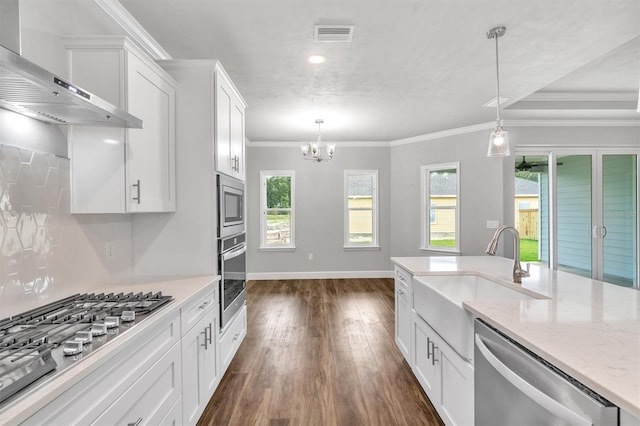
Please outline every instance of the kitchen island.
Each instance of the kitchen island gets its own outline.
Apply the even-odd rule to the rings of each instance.
[[[528,300],[482,300],[464,301],[463,306],[472,315],[483,320],[603,396],[631,415],[640,418],[640,291],[590,279],[536,265],[531,265],[531,276],[522,280],[522,284],[511,283],[513,260],[488,256],[447,256],[443,257],[397,257],[391,259],[393,263],[414,276],[443,275],[477,275],[540,298]]]

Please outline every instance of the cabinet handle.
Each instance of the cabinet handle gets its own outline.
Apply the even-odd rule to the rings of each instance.
[[[205,329],[200,333],[203,334],[204,334],[204,343],[200,345],[204,347],[206,351],[208,348],[207,339],[208,341],[207,334],[207,329],[205,326]]]
[[[438,361],[435,356],[436,355],[436,351],[438,347],[432,342],[432,355],[431,359],[432,361],[432,365],[435,365],[435,361],[436,363]]]
[[[137,197],[132,197],[133,200],[138,202],[136,203],[139,204],[140,204],[141,200],[141,184],[139,179],[138,179],[136,184],[133,184],[132,186],[137,188]]]
[[[208,343],[211,345],[212,343],[212,323],[210,323],[208,327],[209,331]]]
[[[127,426],[138,426],[140,425],[142,421],[142,417],[141,417],[139,418],[138,418],[136,422],[128,423]]]
[[[427,337],[427,359],[430,359],[431,357],[431,347],[432,343],[429,337]]]

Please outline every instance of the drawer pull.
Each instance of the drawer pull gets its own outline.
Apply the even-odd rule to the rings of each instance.
[[[209,301],[205,302],[201,305],[199,307],[200,310],[202,310],[206,308],[206,306],[210,303],[208,302]]]
[[[128,423],[127,426],[139,426],[143,420],[141,416],[140,418],[138,418],[136,422]]]
[[[234,336],[233,341],[237,341],[240,335],[240,333],[236,333]]]
[[[404,283],[405,282],[406,282],[403,276],[399,274],[398,275],[398,279]]]
[[[398,294],[403,295],[404,295],[404,292],[400,289],[398,289]]]

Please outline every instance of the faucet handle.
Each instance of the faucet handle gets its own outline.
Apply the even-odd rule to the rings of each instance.
[[[530,263],[527,263],[526,266],[526,270],[521,268],[518,269],[517,274],[521,277],[529,277],[530,275]]]

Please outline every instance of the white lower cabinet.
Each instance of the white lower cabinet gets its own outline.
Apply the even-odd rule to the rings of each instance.
[[[413,359],[412,370],[422,387],[445,424],[450,425],[473,425],[474,419],[474,383],[473,366],[461,357],[418,315],[412,310],[412,335]]]
[[[184,365],[183,380],[183,424],[188,425],[196,424],[219,383],[221,377],[219,363],[217,333],[219,326],[219,305],[208,307],[203,318],[182,337],[182,357]]]
[[[109,407],[93,424],[98,425],[158,425],[166,416],[175,403],[179,400],[182,389],[181,371],[182,367],[180,345],[176,343],[168,352],[138,379],[136,383],[121,395],[116,402]]]
[[[97,369],[90,373],[71,388],[63,393],[25,421],[25,425],[60,424],[116,424],[120,421],[124,424],[135,423],[142,417],[140,424],[158,424],[168,413],[181,394],[181,386],[180,321],[179,312],[177,312],[153,325],[135,340],[122,347],[119,352]]]
[[[247,310],[246,305],[236,314],[235,317],[220,336],[220,343],[221,363],[222,371],[226,371],[244,338],[247,332]]]
[[[412,295],[406,291],[403,287],[396,282],[395,287],[395,342],[408,363],[412,366],[411,330]]]

